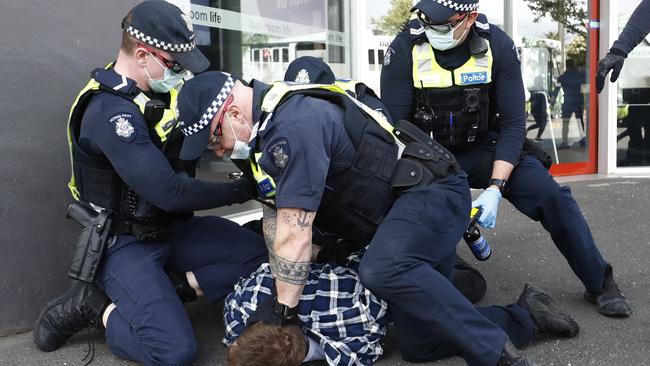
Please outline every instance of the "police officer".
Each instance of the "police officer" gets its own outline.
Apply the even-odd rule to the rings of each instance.
[[[598,94],[604,89],[606,75],[613,69],[610,81],[614,82],[617,80],[623,66],[625,59],[628,55],[650,32],[650,0],[643,0],[635,10],[618,39],[615,41],[607,55],[599,61],[596,78]]]
[[[287,82],[293,82],[303,84],[335,84],[345,90],[348,94],[357,99],[369,107],[385,116],[392,125],[393,121],[384,105],[372,89],[365,84],[354,80],[341,79],[337,79],[328,64],[321,59],[311,56],[302,56],[291,62],[287,68],[284,79]],[[485,279],[479,271],[467,263],[459,256],[457,256],[452,277],[452,283],[457,289],[473,303],[476,303],[482,299],[486,293],[487,289],[487,284]]]
[[[98,210],[107,210],[113,213],[112,240],[95,281],[97,286],[77,283],[64,295],[49,303],[40,315],[34,330],[34,342],[44,351],[55,351],[75,332],[90,325],[105,328],[107,342],[114,355],[148,365],[189,365],[194,360],[197,347],[190,321],[166,271],[178,272],[194,297],[203,295],[212,302],[225,297],[239,277],[249,274],[268,258],[262,237],[225,219],[214,217],[192,217],[192,211],[206,209],[248,200],[247,191],[255,188],[245,181],[221,184],[194,179],[194,162],[183,162],[178,157],[183,137],[175,122],[176,94],[185,74],[204,71],[210,64],[196,47],[194,33],[188,17],[177,7],[164,1],[150,0],[135,6],[123,20],[122,44],[116,61],[105,68],[93,70],[91,80],[77,98],[71,112],[69,126],[73,174],[70,186],[73,196],[81,202]]]
[[[471,187],[486,189],[471,205],[484,208],[478,223],[491,229],[495,224],[499,202],[504,196],[520,211],[536,221],[540,221],[585,287],[584,299],[597,305],[598,311],[606,316],[627,317],[631,312],[630,306],[614,281],[611,265],[604,260],[595,244],[588,226],[568,187],[560,187],[538,159],[523,150],[525,132],[524,94],[519,55],[515,44],[501,29],[488,23],[486,16],[477,14],[478,0],[422,0],[411,9],[413,16],[403,31],[398,34],[387,51],[381,77],[382,99],[395,120],[405,119],[413,121],[454,153],[463,170],[467,172]]]
[[[343,240],[369,246],[360,265],[360,280],[371,291],[388,302],[404,358],[411,361],[422,361],[456,354],[465,358],[470,365],[528,365],[533,364],[513,348],[531,342],[535,331],[555,336],[575,336],[580,328],[571,317],[556,308],[547,294],[528,286],[515,305],[475,309],[449,282],[454,261],[456,246],[468,224],[470,197],[466,177],[450,153],[409,123],[399,123],[393,128],[384,117],[350,96],[341,88],[334,85],[305,85],[277,83],[272,86],[253,80],[249,86],[224,73],[206,72],[187,82],[179,95],[179,119],[184,122],[186,136],[180,156],[190,160],[199,156],[208,143],[218,155],[228,154],[240,158],[249,156],[268,176],[257,180],[260,197],[273,200],[277,211],[264,207],[264,233],[269,253],[269,262],[275,281],[274,298],[259,304],[249,323],[256,321],[281,324],[295,320],[298,302],[309,270],[313,226],[341,236]]]

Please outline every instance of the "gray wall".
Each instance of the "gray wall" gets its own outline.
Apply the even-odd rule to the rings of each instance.
[[[138,0],[58,0],[54,1],[30,0],[0,0],[0,123],[0,244],[0,336],[28,330],[32,327],[40,308],[51,298],[64,291],[68,284],[66,275],[74,239],[78,230],[76,224],[64,218],[64,204],[71,199],[66,187],[70,170],[66,138],[66,122],[69,108],[77,93],[87,80],[91,69],[102,66],[116,56],[120,39],[120,20]]]

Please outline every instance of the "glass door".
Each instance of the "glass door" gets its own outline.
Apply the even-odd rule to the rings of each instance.
[[[527,0],[518,3],[520,16],[517,32],[521,39],[522,70],[527,96],[527,117],[526,126],[527,136],[551,155],[554,165],[551,171],[554,175],[565,175],[595,173],[597,168],[596,160],[597,136],[597,96],[593,82],[596,69],[598,52],[598,0],[563,0],[552,3]]]

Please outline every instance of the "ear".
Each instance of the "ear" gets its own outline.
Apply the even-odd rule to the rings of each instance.
[[[242,111],[240,107],[234,103],[232,103],[229,107],[226,113],[230,114],[233,118],[239,122],[244,123],[244,119],[240,118],[242,114]]]
[[[133,50],[133,55],[139,66],[145,66],[146,64],[146,56],[148,55],[148,51],[141,47],[136,47],[134,51]]]
[[[472,11],[468,16],[468,18],[466,22],[466,28],[471,28],[474,24],[479,14],[477,11]]]

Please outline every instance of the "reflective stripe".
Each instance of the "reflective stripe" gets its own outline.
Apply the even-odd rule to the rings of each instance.
[[[418,89],[429,88],[448,88],[454,86],[461,86],[483,84],[489,84],[492,80],[492,73],[493,57],[489,42],[485,39],[488,49],[486,53],[482,55],[474,55],[463,65],[459,68],[452,71],[447,70],[441,67],[436,60],[434,50],[428,42],[413,46],[412,54],[413,62],[413,79],[414,87]]]
[[[259,192],[262,198],[274,198],[276,191],[276,186],[274,180],[267,174],[263,170],[259,164],[262,156],[262,152],[256,152],[249,161],[254,178],[257,183]]]

